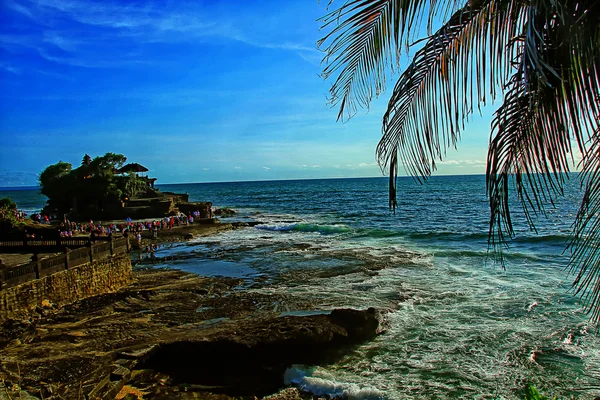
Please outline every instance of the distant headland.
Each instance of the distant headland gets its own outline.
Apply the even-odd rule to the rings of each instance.
[[[74,168],[71,163],[61,161],[45,168],[38,177],[42,194],[48,198],[47,203],[40,214],[55,216],[59,219],[82,220],[90,219],[111,220],[130,218],[153,218],[176,214],[180,212],[187,214],[193,211],[199,211],[201,218],[212,218],[211,202],[190,203],[187,193],[162,192],[154,186],[157,179],[147,176],[148,168],[136,163],[126,163],[127,159],[125,155],[109,152],[101,156],[93,158],[87,154],[84,155],[80,166]]]

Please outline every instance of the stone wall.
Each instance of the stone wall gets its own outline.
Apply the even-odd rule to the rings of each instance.
[[[115,291],[133,282],[133,278],[130,258],[128,252],[95,262],[83,264],[74,268],[57,272],[51,275],[0,291],[0,324],[9,319],[26,318],[30,311],[43,304],[57,306],[63,306],[90,297]]]

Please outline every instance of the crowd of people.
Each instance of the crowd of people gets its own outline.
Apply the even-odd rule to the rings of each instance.
[[[66,219],[60,224],[59,231],[61,237],[71,237],[79,235],[108,236],[114,233],[131,233],[138,234],[144,231],[152,231],[152,237],[157,238],[159,230],[170,229],[177,226],[193,224],[200,214],[197,210],[188,216],[182,213],[174,216],[166,216],[160,219],[141,221],[134,221],[129,217],[122,223],[111,223],[109,224],[95,223],[91,220],[87,223],[79,223],[70,221]]]
[[[18,221],[24,221],[27,216],[27,214],[21,210],[19,210],[15,208],[0,208],[0,219],[8,219],[9,217],[13,217]]]
[[[39,213],[35,213],[31,215],[31,219],[36,222],[48,224],[53,220],[55,220],[55,218],[54,216],[50,216],[43,214]]]

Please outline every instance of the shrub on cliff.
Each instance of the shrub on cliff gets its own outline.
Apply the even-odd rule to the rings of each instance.
[[[7,210],[16,210],[17,206],[17,205],[14,201],[7,197],[0,199],[0,209]]]
[[[60,217],[68,213],[70,217],[89,218],[94,218],[101,215],[105,209],[119,206],[124,195],[134,195],[142,191],[147,185],[134,174],[123,176],[116,175],[118,169],[123,166],[127,159],[123,154],[110,153],[91,159],[87,154],[78,168],[73,169],[71,164],[61,161],[45,168],[39,177],[41,193],[48,197],[47,205],[42,212],[46,214],[56,214]]]
[[[5,197],[5,198],[0,199],[0,236],[8,232],[10,232],[16,227],[20,227],[26,225],[19,217],[19,213],[17,209],[17,205],[14,201],[9,198]]]

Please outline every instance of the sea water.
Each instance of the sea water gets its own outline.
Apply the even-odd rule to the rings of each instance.
[[[360,308],[376,307],[388,310],[389,329],[372,341],[362,345],[333,365],[292,365],[285,374],[285,381],[320,396],[337,395],[354,399],[483,398],[522,398],[525,384],[532,384],[548,397],[592,399],[600,394],[600,358],[597,330],[570,289],[574,276],[567,273],[568,253],[563,253],[580,199],[576,178],[569,182],[565,198],[536,221],[537,234],[529,229],[515,202],[513,217],[517,236],[505,253],[505,268],[494,263],[487,244],[489,213],[484,176],[432,177],[425,186],[403,177],[398,180],[398,207],[395,213],[387,209],[387,179],[379,178],[161,185],[161,190],[188,193],[191,201],[212,201],[214,206],[235,208],[237,214],[222,221],[259,222],[256,226],[235,230],[160,249],[156,255],[163,261],[156,266],[178,268],[204,275],[241,277],[246,282],[242,289],[263,294],[291,295],[300,300],[297,304],[315,304],[312,310],[288,307],[277,311],[284,315],[301,315],[344,307]],[[9,195],[20,203],[19,193],[0,191],[0,197]],[[34,210],[31,192],[21,199]]]

